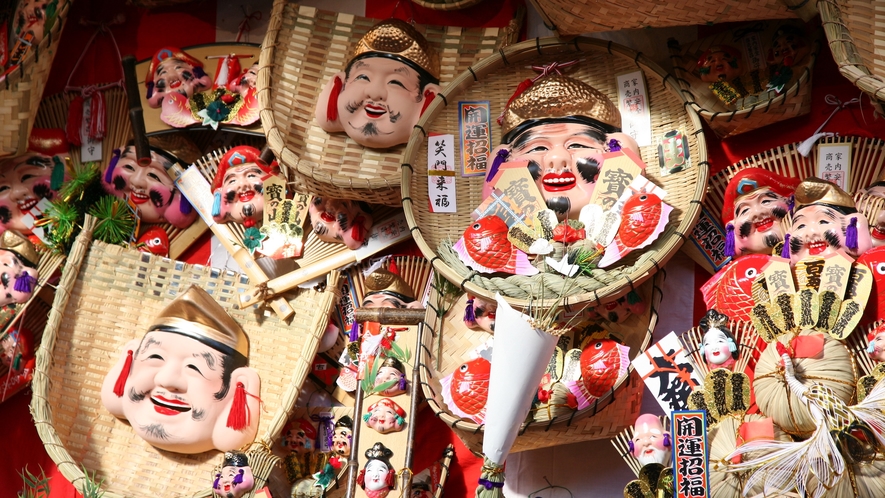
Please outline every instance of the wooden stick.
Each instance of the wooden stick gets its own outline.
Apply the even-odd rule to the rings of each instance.
[[[418,406],[419,400],[418,386],[421,382],[416,382],[420,375],[419,368],[419,362],[415,361],[413,362],[410,392],[411,399],[410,410],[411,420],[409,424],[404,468],[409,470],[407,478],[404,471],[402,475],[405,482],[401,485],[404,489],[403,496],[407,497],[411,497],[411,486],[414,473],[411,469],[414,449],[414,440]],[[424,325],[423,318],[425,314],[421,313],[421,320],[418,324],[416,346],[416,352],[419,351],[423,343]],[[412,310],[390,309],[392,311],[420,311],[418,310]]]
[[[386,325],[421,325],[425,317],[426,312],[424,308],[415,309],[403,308],[363,308],[361,307],[354,310],[354,320],[359,323],[366,322],[377,322]]]
[[[362,424],[360,416],[362,412],[363,398],[362,381],[358,381],[355,397],[353,416],[354,423],[352,437],[352,445],[350,458],[348,460],[348,480],[346,498],[354,498],[356,491],[358,474],[359,472],[359,462],[358,458],[360,433]]]
[[[355,257],[353,251],[342,251],[323,260],[273,279],[255,280],[252,285],[267,282],[262,287],[266,289],[265,295],[274,296],[287,290],[292,289],[303,283],[323,275],[331,271],[342,267],[355,261]],[[264,298],[256,286],[238,295],[239,306],[243,308],[256,304]]]
[[[454,446],[450,443],[444,451],[444,455],[442,459],[442,468],[440,473],[440,477],[437,490],[432,490],[434,494],[434,498],[442,498],[444,494],[444,487],[449,473],[449,469],[454,455]]]
[[[127,55],[122,60],[125,81],[125,85],[129,106],[129,113],[133,134],[138,164],[145,166],[151,165],[151,156],[149,144],[147,139],[142,107],[135,67],[137,62],[133,56]]]

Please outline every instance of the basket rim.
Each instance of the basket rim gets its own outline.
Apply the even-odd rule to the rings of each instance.
[[[434,370],[428,367],[432,360],[431,350],[427,343],[433,340],[433,334],[425,334],[425,344],[421,345],[421,360],[419,367],[421,386],[424,397],[436,416],[454,430],[460,430],[476,434],[484,432],[484,425],[454,415],[437,401],[436,394],[428,381],[433,375]],[[575,417],[591,412],[587,418],[591,418],[616,400],[615,393],[623,387],[629,386],[631,382],[642,382],[633,375],[635,370],[631,362],[625,375],[618,380],[613,388],[603,396],[596,399],[592,405],[582,410],[574,410],[567,416],[562,414],[544,422],[522,422],[518,435],[522,435],[527,431],[548,431],[552,428],[561,427],[570,427]],[[660,272],[654,276],[652,284],[649,320],[644,339],[637,354],[643,352],[650,346],[659,316],[658,310],[663,298],[663,282],[666,278],[666,272]],[[428,308],[428,313],[435,313],[432,309]],[[425,325],[429,326],[425,319]]]
[[[684,217],[672,235],[662,243],[662,248],[652,257],[631,272],[612,283],[591,291],[564,298],[573,303],[596,302],[618,298],[648,279],[669,261],[687,239],[690,232],[699,217],[709,175],[709,165],[703,127],[697,113],[685,106],[685,111],[696,132],[686,132],[697,136],[698,146],[697,179],[691,201],[684,211]],[[459,92],[464,84],[479,80],[473,68],[476,63],[454,79],[431,103],[413,130],[402,160],[402,203],[405,216],[415,242],[425,257],[430,260],[434,270],[451,282],[455,283],[464,291],[489,299],[494,299],[493,293],[471,281],[475,272],[467,278],[455,271],[438,256],[436,249],[430,247],[424,238],[414,213],[414,204],[411,198],[412,162],[416,157],[426,136],[425,127],[447,104],[447,98],[451,93]],[[657,74],[665,87],[669,87],[680,100],[687,102],[679,89],[672,80],[676,78],[663,70],[659,65],[643,54],[613,42],[586,37],[576,37],[568,41],[553,37],[527,40],[499,50],[495,54],[477,62],[493,69],[511,65],[506,57],[527,52],[536,52],[540,55],[546,55],[543,50],[562,48],[579,52],[594,51],[603,52],[633,60],[639,69]],[[504,296],[509,304],[525,307],[531,300]],[[533,305],[552,306],[558,299],[534,299]]]
[[[64,3],[57,13],[56,20],[49,32],[45,34],[43,38],[35,50],[29,52],[24,61],[20,64],[18,69],[9,74],[1,85],[5,87],[0,92],[4,91],[8,91],[10,87],[20,82],[26,75],[30,75],[32,66],[40,60],[42,51],[45,57],[47,48],[55,42],[56,46],[60,39],[61,31],[66,23],[70,7],[73,0],[64,0]],[[51,53],[50,58],[55,56]]]
[[[61,280],[58,284],[42,342],[36,354],[36,365],[32,382],[33,395],[30,405],[30,411],[39,436],[48,453],[62,474],[78,491],[83,492],[87,477],[82,464],[71,454],[54,426],[54,418],[48,395],[52,383],[48,373],[53,363],[52,353],[58,339],[58,332],[76,281],[79,277],[87,254],[96,243],[114,247],[120,247],[94,240],[92,235],[97,220],[88,214],[82,230],[77,237],[65,265]],[[254,441],[246,445],[250,451],[269,447],[279,436],[295,406],[302,384],[306,380],[311,361],[319,344],[319,339],[327,326],[318,326],[330,316],[326,311],[313,314],[307,334],[311,335],[305,346],[306,350],[288,370],[290,379],[280,395],[280,405],[268,420],[262,432],[257,434]],[[329,291],[318,293],[319,305],[330,312],[336,293]],[[336,289],[340,274],[336,269],[327,276],[327,289]],[[125,498],[114,492],[103,491],[106,498]],[[194,496],[211,496],[210,489],[195,492]],[[255,495],[253,490],[247,497]]]
[[[683,76],[688,72],[674,60],[673,65],[674,72],[671,76],[678,82],[681,88],[680,93],[688,95],[686,102],[693,110],[706,120],[711,123],[718,119],[730,122],[736,118],[741,119],[749,119],[757,108],[764,114],[768,113],[774,104],[778,104],[782,106],[786,104],[788,99],[797,97],[804,84],[810,84],[813,69],[821,49],[821,42],[818,35],[814,40],[814,47],[810,55],[811,59],[800,76],[793,85],[781,94],[763,104],[755,104],[749,108],[729,111],[714,111],[706,109],[696,102],[696,98],[691,90],[691,86],[687,80],[674,74],[679,71]],[[671,54],[670,59],[682,59],[682,55]]]
[[[863,61],[859,56],[857,46],[843,18],[841,9],[835,0],[817,0],[822,23],[832,54],[841,74],[864,92],[878,100],[885,100],[885,77],[875,74]],[[845,49],[843,58],[843,50],[833,50],[834,44],[842,44]]]

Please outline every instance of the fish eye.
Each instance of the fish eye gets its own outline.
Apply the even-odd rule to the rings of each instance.
[[[746,277],[751,278],[755,277],[757,274],[757,269],[753,268],[750,268],[746,270],[745,275]]]
[[[462,364],[459,368],[459,369],[462,373],[467,371],[468,369],[468,368],[467,364]]]
[[[596,350],[601,349],[603,345],[601,341],[599,342],[597,342],[594,347],[595,347]]]
[[[881,275],[885,275],[885,262],[881,262],[876,264],[876,268],[875,269],[877,273]]]
[[[473,229],[477,230],[481,228],[481,225],[479,223],[475,223],[473,226]]]
[[[640,202],[641,201],[643,201],[647,200],[648,196],[647,195],[643,195],[639,197]]]
[[[151,239],[151,244],[158,245],[162,244],[161,243],[161,239],[158,237]]]

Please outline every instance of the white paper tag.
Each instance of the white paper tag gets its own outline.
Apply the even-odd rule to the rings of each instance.
[[[761,70],[767,67],[765,51],[760,36],[756,33],[748,33],[741,39],[744,58],[748,71]]]
[[[622,119],[622,131],[635,139],[639,146],[652,145],[652,134],[648,95],[642,71],[638,70],[630,73],[622,74],[617,76],[618,104]]]
[[[83,106],[83,115],[80,128],[81,144],[81,162],[102,161],[102,141],[94,141],[89,138],[88,125],[91,112],[91,107],[92,96],[84,101]]]
[[[455,178],[454,135],[430,134],[428,138],[428,186],[429,208],[432,213],[457,213]]]
[[[197,211],[208,227],[214,226],[215,222],[212,216],[212,208],[213,196],[209,183],[195,166],[190,166],[186,170],[175,182],[176,185],[183,194]]]
[[[842,189],[847,191],[850,179],[851,149],[851,144],[818,144],[818,158],[816,168],[816,175],[820,178],[831,182],[837,185]]]

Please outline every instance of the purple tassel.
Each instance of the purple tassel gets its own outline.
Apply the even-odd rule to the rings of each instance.
[[[28,273],[24,272],[19,273],[16,277],[14,285],[14,289],[16,292],[28,294],[32,293],[34,285],[37,283],[37,279]]]
[[[359,326],[358,322],[354,321],[351,327],[349,338],[350,342],[354,342],[358,341],[359,337]]]
[[[182,196],[181,202],[179,204],[179,210],[182,215],[187,216],[192,212],[192,206],[186,197]]]
[[[788,202],[788,209],[791,213],[793,211],[795,204],[795,196],[793,195],[791,195]]]
[[[781,257],[789,259],[790,257],[790,235],[789,233],[785,235],[783,247],[781,253]]]
[[[216,474],[216,477],[213,484],[213,489],[218,490],[219,488],[220,474]]]
[[[400,377],[399,381],[398,386],[399,389],[405,391],[406,389],[406,378],[404,374],[401,374]]]
[[[149,100],[152,97],[154,88],[154,83],[152,82],[148,82],[147,85],[147,93],[146,95]]]
[[[486,177],[486,181],[489,182],[495,177],[501,164],[505,162],[510,153],[509,149],[503,148],[497,152],[496,156],[494,159],[490,170]]]
[[[196,78],[202,78],[207,75],[206,74],[202,67],[194,67],[193,69],[193,73]]]
[[[726,256],[731,257],[735,257],[735,245],[734,226],[731,222],[726,225],[725,246],[724,251]]]
[[[234,478],[231,484],[235,486],[242,483],[243,482],[244,474],[244,469],[240,468],[239,472]]]
[[[121,155],[121,149],[117,149],[113,151],[113,156],[106,170],[104,179],[105,183],[111,184],[113,180],[113,173]]]
[[[474,299],[470,297],[467,301],[465,309],[464,318],[464,323],[472,324],[476,322],[475,314],[474,309]]]
[[[610,139],[607,145],[608,145],[609,151],[612,152],[620,151],[621,150],[621,146],[619,141],[615,139]]]
[[[850,250],[855,251],[858,249],[858,240],[857,221],[857,217],[852,217],[846,230],[846,245]]]

